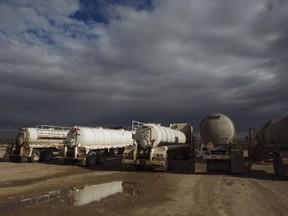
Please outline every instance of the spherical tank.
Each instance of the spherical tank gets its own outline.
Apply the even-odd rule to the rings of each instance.
[[[285,117],[277,120],[271,120],[267,122],[263,125],[261,130],[263,139],[264,139],[265,143],[266,144],[283,143],[288,142],[288,116]]]
[[[229,145],[232,141],[235,135],[235,128],[233,123],[231,119],[227,116],[223,114],[217,113],[210,115],[203,119],[201,123],[200,124],[200,134],[202,139],[205,144],[207,144],[210,142],[214,144],[215,145],[223,145],[221,144]]]
[[[135,138],[137,142],[141,147],[145,149],[152,145],[156,147],[162,144],[182,144],[186,142],[186,137],[184,133],[180,131],[165,127],[155,124],[144,124],[139,127],[136,132],[135,137]]]
[[[72,147],[77,145],[83,147],[87,146],[91,146],[99,148],[112,148],[123,147],[127,145],[131,145],[133,144],[132,133],[131,131],[121,130],[107,129],[99,128],[81,127],[77,127],[77,126],[70,129],[67,136],[67,143]]]

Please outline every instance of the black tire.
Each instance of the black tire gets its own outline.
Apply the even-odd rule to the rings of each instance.
[[[97,162],[97,164],[104,164],[106,160],[106,152],[104,151],[102,151],[98,153]]]
[[[39,162],[41,159],[41,153],[39,149],[33,149],[31,157],[29,159],[30,162],[35,163]]]
[[[273,156],[273,170],[275,175],[278,176],[279,176],[278,165],[278,154],[273,153],[272,158]]]
[[[51,161],[53,157],[53,150],[51,149],[47,149],[41,152],[42,153],[41,157],[43,161],[48,162],[46,161]]]
[[[95,152],[89,152],[86,158],[86,164],[84,164],[88,167],[92,167],[96,165],[97,160],[97,156]]]

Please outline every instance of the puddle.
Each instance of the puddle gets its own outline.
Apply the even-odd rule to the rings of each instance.
[[[24,196],[20,197],[7,197],[3,203],[0,202],[0,210],[20,208],[25,207],[29,208],[50,203],[69,206],[83,206],[95,202],[100,202],[102,199],[118,194],[133,196],[139,194],[139,185],[135,182],[112,181],[114,182],[111,182],[93,185],[84,185],[79,187],[75,187],[68,189],[50,191],[47,193],[33,197]]]

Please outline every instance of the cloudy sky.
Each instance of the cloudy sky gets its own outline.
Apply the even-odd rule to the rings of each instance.
[[[288,0],[91,0],[0,0],[0,128],[16,128],[40,124],[98,126],[130,126],[133,119],[143,122],[159,122],[165,125],[172,122],[191,122],[197,128],[202,118],[211,113],[220,112],[228,115],[234,121],[237,131],[244,131],[251,127],[258,127],[268,119],[287,115],[288,105]]]

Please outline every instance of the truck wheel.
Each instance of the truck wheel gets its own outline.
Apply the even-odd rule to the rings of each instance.
[[[30,162],[35,163],[39,162],[41,158],[41,154],[39,149],[33,149],[31,157],[29,159]]]
[[[97,160],[97,164],[104,164],[106,160],[106,152],[104,151],[100,153],[99,152]]]
[[[273,170],[275,175],[278,176],[279,176],[278,167],[278,154],[273,153],[272,158],[273,156]]]
[[[41,157],[43,161],[48,161],[52,160],[53,156],[53,150],[51,149],[47,149],[41,152],[42,153]]]
[[[95,152],[89,152],[87,157],[86,158],[86,165],[87,167],[91,167],[95,166],[95,165],[97,161],[97,156]]]

